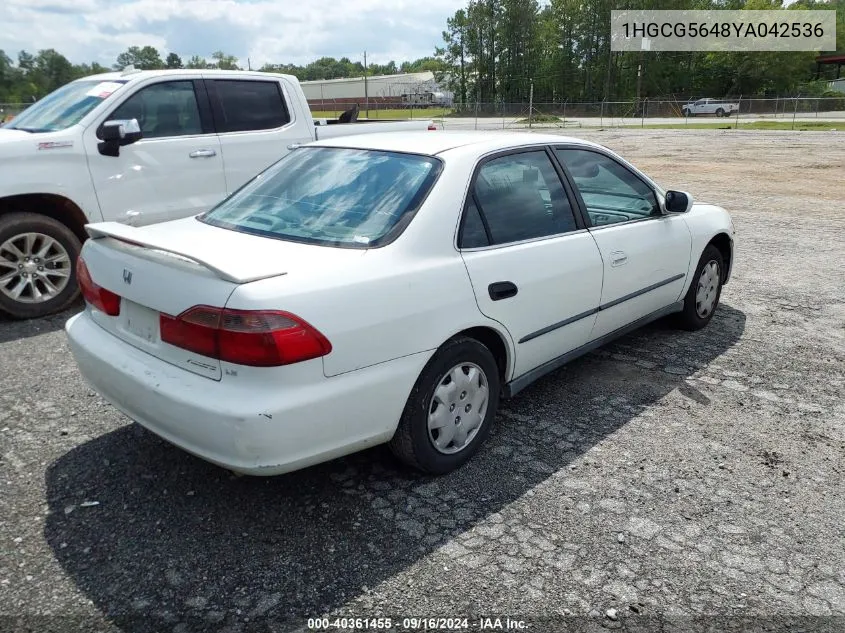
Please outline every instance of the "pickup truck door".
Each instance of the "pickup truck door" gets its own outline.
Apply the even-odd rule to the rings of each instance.
[[[603,283],[598,314],[590,339],[598,338],[669,306],[678,300],[683,289],[690,262],[692,243],[691,235],[683,215],[663,214],[652,186],[624,165],[605,153],[581,147],[557,147],[554,152],[573,180],[590,225],[589,230],[601,253],[604,269]]]
[[[576,212],[575,198],[566,193],[552,159],[543,147],[486,158],[478,168],[465,206],[458,242],[480,312],[506,327],[515,345],[513,377],[518,377],[587,343],[595,320],[602,286],[602,260],[594,240],[584,228],[582,219]]]
[[[313,141],[312,119],[291,105],[291,97],[283,80],[247,76],[241,79],[205,79],[224,162],[226,193],[231,193],[288,153],[288,145]]]
[[[195,215],[209,209],[223,198],[226,192],[220,143],[213,129],[209,104],[202,81],[187,79],[177,79],[144,84],[84,132],[84,141],[91,176],[104,219],[136,225],[148,224]],[[98,149],[98,130],[106,120],[137,118],[142,132],[141,140],[121,148],[118,157],[103,156]]]

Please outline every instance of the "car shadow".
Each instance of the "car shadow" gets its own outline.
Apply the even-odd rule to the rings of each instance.
[[[80,298],[73,302],[70,307],[58,313],[52,314],[44,317],[24,320],[17,320],[13,319],[0,312],[0,344],[56,331],[62,329],[69,318],[84,307],[84,301]]]
[[[77,447],[49,466],[46,477],[49,508],[44,537],[66,573],[107,619],[125,631],[219,630],[226,626],[260,631],[305,627],[307,617],[319,616],[362,596],[481,521],[487,519],[552,476],[568,477],[568,466],[605,438],[678,388],[695,399],[707,398],[685,380],[737,343],[745,328],[745,314],[723,304],[708,327],[696,333],[679,332],[657,322],[545,377],[503,405],[493,433],[479,454],[459,471],[437,479],[404,471],[383,447],[275,478],[238,477],[186,454],[136,425],[127,425]]]

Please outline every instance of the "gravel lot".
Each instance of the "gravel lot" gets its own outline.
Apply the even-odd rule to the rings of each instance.
[[[493,435],[479,457],[454,475],[432,480],[403,472],[383,447],[272,480],[237,477],[183,453],[128,422],[89,390],[75,368],[61,329],[69,313],[38,321],[0,324],[0,617],[0,630],[259,631],[306,628],[306,617],[328,614],[452,617],[496,616],[529,619],[533,630],[591,630],[606,627],[632,630],[844,630],[845,626],[845,218],[845,145],[841,133],[617,131],[578,133],[618,150],[661,182],[732,210],[741,242],[735,272],[711,326],[696,334],[680,333],[658,323],[551,375],[504,404]]]

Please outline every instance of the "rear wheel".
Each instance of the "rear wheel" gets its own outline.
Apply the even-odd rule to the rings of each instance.
[[[54,219],[34,213],[12,213],[0,217],[0,310],[15,318],[21,319],[41,317],[64,309],[77,297],[78,291],[74,265],[81,249],[81,243],[72,231]]]
[[[719,302],[722,286],[724,263],[720,251],[712,245],[708,245],[702,254],[691,284],[685,297],[683,310],[678,316],[678,324],[681,328],[692,331],[700,329],[706,326],[712,318]]]
[[[716,116],[719,117],[724,117],[725,115],[725,110],[722,108],[718,108],[716,111]]]
[[[425,367],[413,388],[395,434],[390,443],[390,448],[399,459],[408,465],[430,474],[445,474],[458,468],[474,455],[489,435],[499,400],[500,381],[496,361],[489,349],[475,339],[458,337],[444,344]]]

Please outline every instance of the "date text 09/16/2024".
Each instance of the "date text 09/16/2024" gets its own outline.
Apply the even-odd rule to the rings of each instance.
[[[378,618],[348,617],[324,618],[309,618],[307,624],[309,629],[319,631],[339,630],[358,631],[374,630],[429,631],[470,630],[525,630],[531,626],[523,620],[506,617],[452,618],[424,618],[420,617],[392,618]]]

